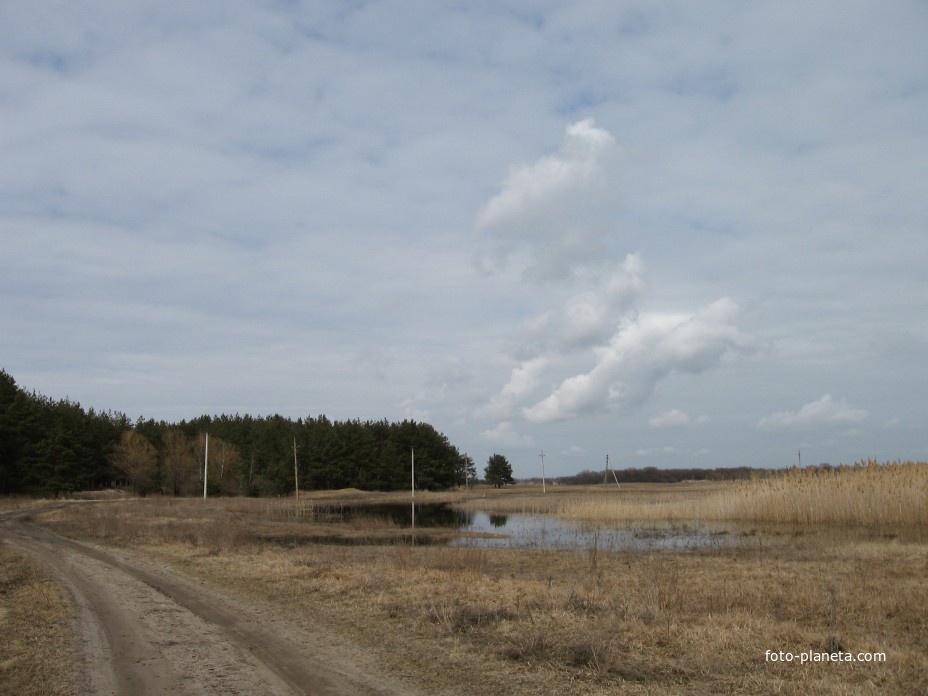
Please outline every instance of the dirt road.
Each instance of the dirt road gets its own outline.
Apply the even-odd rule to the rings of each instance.
[[[304,624],[297,626],[256,607],[182,577],[170,568],[131,560],[118,552],[60,537],[48,529],[28,521],[37,510],[23,510],[0,514],[0,539],[37,557],[58,576],[72,596],[76,608],[86,664],[87,693],[108,695],[187,694],[415,694],[415,689],[379,673],[375,661],[357,646],[322,629]]]

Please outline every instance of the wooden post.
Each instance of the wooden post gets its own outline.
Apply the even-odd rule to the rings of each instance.
[[[293,441],[294,467],[295,487],[295,499],[298,503],[299,497],[298,469],[296,443],[296,439],[294,436]]]
[[[207,497],[207,489],[208,467],[208,440],[209,436],[206,432],[205,439],[204,462],[204,473],[203,496],[205,501]]]
[[[545,456],[542,450],[540,454],[541,464],[542,477],[543,489],[543,494],[546,494],[545,469],[544,468],[544,458]]]
[[[414,533],[415,528],[415,482],[414,473],[415,467],[414,446],[411,449],[411,526]],[[413,535],[412,541],[414,545],[415,542],[415,537]]]

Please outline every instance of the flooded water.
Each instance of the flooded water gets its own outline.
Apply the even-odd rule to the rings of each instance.
[[[319,505],[313,507],[313,516],[318,521],[344,522],[362,518],[379,518],[384,519],[400,527],[413,528],[413,515],[415,519],[415,527],[420,528],[426,527],[433,528],[439,527],[463,529],[472,521],[473,513],[456,510],[446,503],[415,504],[414,510],[412,504],[398,503],[386,503],[367,505]]]
[[[461,534],[447,543],[457,546],[569,549],[588,549],[594,547],[604,551],[637,550],[680,550],[728,546],[736,543],[736,535],[710,529],[700,525],[642,525],[622,526],[573,522],[546,515],[513,514],[507,515],[457,510],[445,504],[388,504],[361,506],[334,506],[318,513],[333,520],[349,520],[361,517],[381,517],[402,528],[456,528]]]
[[[572,549],[597,548],[604,551],[637,550],[681,550],[732,545],[735,541],[729,534],[694,525],[650,525],[620,526],[573,522],[543,515],[499,515],[475,512],[471,521],[462,531],[487,533],[504,536],[484,537],[462,536],[452,541],[452,545],[487,547]]]

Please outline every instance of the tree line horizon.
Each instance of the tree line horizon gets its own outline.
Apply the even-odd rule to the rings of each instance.
[[[56,400],[20,388],[9,373],[0,369],[0,493],[55,494],[115,486],[131,487],[139,496],[155,493],[178,496],[202,494],[206,433],[209,437],[208,495],[281,495],[294,492],[295,464],[302,489],[357,488],[367,490],[395,490],[410,487],[411,452],[414,448],[416,488],[443,489],[477,478],[474,463],[430,424],[414,421],[333,421],[324,415],[293,419],[277,415],[259,417],[236,415],[204,416],[172,423],[141,418],[133,422],[124,414],[84,408],[68,399]]]
[[[473,459],[461,451],[430,424],[411,420],[397,422],[362,420],[333,421],[324,415],[293,419],[281,416],[206,415],[173,423],[140,418],[133,422],[124,414],[84,408],[68,399],[56,400],[20,388],[10,374],[0,368],[0,494],[53,495],[118,486],[130,488],[138,495],[158,494],[181,496],[202,494],[206,433],[209,437],[208,495],[268,496],[293,494],[296,468],[301,489],[401,490],[410,487],[411,453],[414,449],[416,488],[440,490],[470,483],[486,483],[498,486],[515,483],[508,458],[495,452],[489,459],[479,480]],[[620,482],[658,482],[749,477],[756,469],[613,469]],[[575,475],[549,479],[558,484],[587,484],[601,482],[604,472],[583,471]]]

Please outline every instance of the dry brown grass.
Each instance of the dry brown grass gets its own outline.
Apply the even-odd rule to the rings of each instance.
[[[76,503],[62,506],[43,515],[45,521],[80,520],[81,534],[113,543],[185,544],[201,552],[216,554],[263,544],[272,544],[290,548],[307,543],[372,544],[406,543],[413,538],[410,530],[396,525],[382,516],[363,516],[343,521],[333,521],[332,509],[338,509],[340,503],[356,502],[333,499],[323,502],[310,500],[237,498],[216,498],[207,500],[188,498],[163,498],[154,497],[99,504]],[[414,537],[422,543],[446,540],[455,533],[449,529],[418,529]],[[365,500],[372,500],[369,493]]]
[[[74,637],[71,609],[59,585],[54,582],[39,565],[28,556],[5,545],[0,545],[0,663],[0,693],[21,696],[48,696],[80,693],[78,659],[74,651]]]
[[[697,520],[696,506],[710,495],[727,491],[738,484],[732,482],[687,482],[670,484],[649,484],[637,483],[620,485],[549,486],[546,494],[542,494],[542,486],[533,484],[521,484],[501,489],[483,488],[466,494],[462,493],[450,501],[457,509],[500,514],[551,514],[562,518],[598,522]]]
[[[911,532],[928,532],[928,462],[891,462],[880,464],[873,460],[831,470],[793,469],[766,477],[724,485],[707,486],[701,491],[695,486],[674,489],[674,485],[669,486],[669,495],[647,497],[631,491],[609,495],[564,496],[557,505],[556,514],[564,518],[597,521],[638,521],[643,520],[727,522],[813,526],[826,525],[854,526]]]
[[[22,496],[0,496],[0,512],[3,512],[41,506],[48,504],[53,504],[57,502],[53,499],[45,499]]]
[[[208,582],[277,607],[284,616],[323,623],[378,652],[385,665],[432,693],[608,693],[631,694],[733,693],[831,694],[920,693],[928,692],[928,545],[887,538],[874,529],[839,535],[829,528],[807,529],[800,535],[760,529],[737,546],[686,552],[606,552],[595,547],[576,551],[466,548],[397,544],[384,546],[305,543],[310,537],[295,537],[290,545],[261,543],[267,529],[314,529],[325,525],[286,518],[284,501],[160,501],[107,504],[52,512],[57,524],[165,560]],[[779,664],[765,662],[765,650],[832,650],[886,652],[885,664]],[[637,498],[661,505],[726,493],[732,486],[695,486],[637,488]],[[524,489],[486,498],[530,506]],[[341,540],[346,532],[336,525],[329,540]],[[548,494],[561,505],[570,496]]]
[[[880,528],[895,528],[928,527],[928,462],[894,462],[880,463],[870,460],[851,466],[831,470],[793,469],[779,476],[756,480],[732,490],[729,495],[706,501],[703,512],[706,519],[743,519],[755,522],[813,525],[853,525]]]

